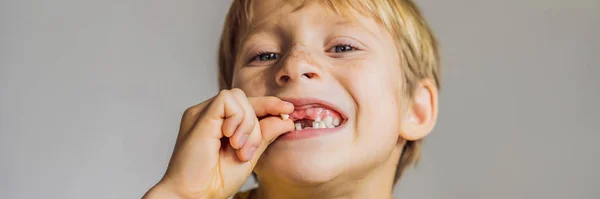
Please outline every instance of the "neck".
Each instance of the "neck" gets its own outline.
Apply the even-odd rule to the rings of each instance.
[[[373,169],[365,175],[351,179],[345,178],[337,178],[324,183],[304,185],[292,184],[285,183],[283,180],[279,180],[267,177],[265,178],[260,177],[260,185],[254,194],[254,199],[267,199],[286,198],[293,199],[306,198],[335,199],[358,198],[386,198],[391,199],[392,195],[394,176],[398,159],[396,158],[390,158],[384,163]],[[395,150],[395,153],[400,152]],[[396,155],[391,156],[395,157]]]

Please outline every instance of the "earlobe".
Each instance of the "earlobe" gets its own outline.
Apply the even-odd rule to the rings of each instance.
[[[418,140],[423,138],[429,134],[433,129],[436,123],[438,108],[438,91],[435,85],[429,80],[424,80],[418,84],[413,96],[409,103],[401,124],[401,129],[400,136],[407,140]]]

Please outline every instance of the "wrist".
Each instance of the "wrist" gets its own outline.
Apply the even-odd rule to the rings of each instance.
[[[159,183],[153,187],[144,195],[143,199],[163,199],[167,198],[171,199],[188,199],[188,197],[186,197],[178,193],[173,189],[172,189],[165,185],[163,185]]]

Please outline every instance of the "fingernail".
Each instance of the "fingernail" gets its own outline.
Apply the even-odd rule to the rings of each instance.
[[[256,147],[254,147],[250,148],[247,152],[247,156],[248,160],[251,160],[256,150]]]
[[[248,135],[244,135],[240,138],[239,145],[240,143],[240,148],[243,147],[248,138]]]

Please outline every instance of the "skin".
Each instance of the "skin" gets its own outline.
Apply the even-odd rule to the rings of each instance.
[[[392,35],[371,17],[359,15],[345,18],[318,4],[308,5],[300,9],[295,5],[279,0],[266,0],[254,3],[255,19],[251,29],[244,34],[236,59],[233,85],[236,89],[223,91],[213,98],[190,108],[184,114],[177,143],[167,171],[163,179],[146,194],[145,198],[177,197],[184,198],[225,198],[235,194],[253,170],[257,173],[261,185],[253,197],[259,198],[391,198],[395,170],[405,141],[421,139],[432,131],[437,115],[437,90],[430,80],[425,79],[418,83],[414,97],[409,99],[402,95],[402,74],[398,54]],[[287,98],[316,98],[323,99],[338,106],[348,119],[346,124],[333,133],[302,140],[275,140],[280,135],[294,129],[293,122],[276,117],[282,113],[292,113],[294,106],[281,100]],[[222,145],[221,138],[229,138]]]

